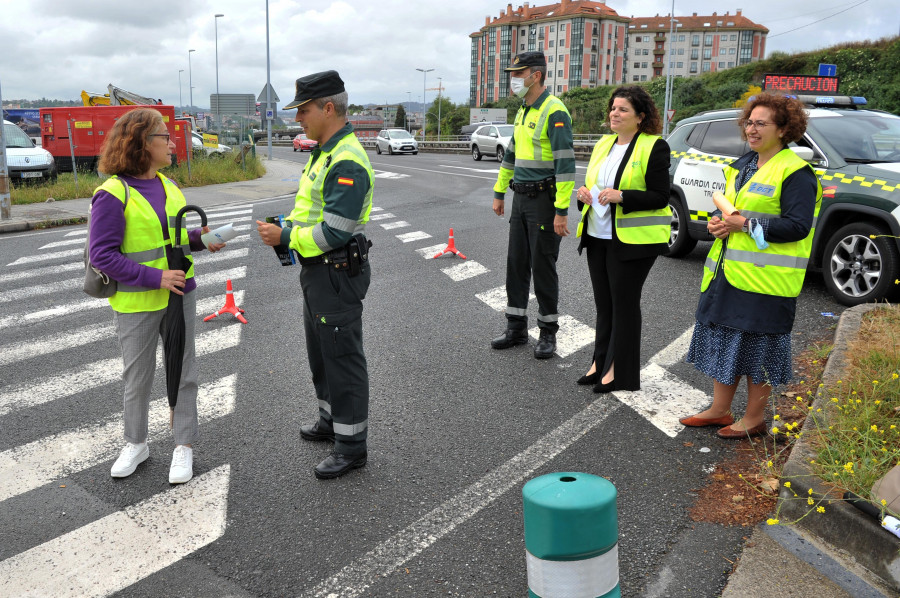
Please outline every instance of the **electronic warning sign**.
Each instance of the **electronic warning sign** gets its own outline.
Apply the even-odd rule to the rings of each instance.
[[[763,89],[801,94],[837,94],[838,90],[838,77],[834,76],[824,76],[777,74],[765,74]]]

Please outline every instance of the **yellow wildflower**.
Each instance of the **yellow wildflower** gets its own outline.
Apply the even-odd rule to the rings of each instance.
[[[784,487],[789,488],[791,488],[791,482],[789,481],[785,481],[784,483]]]
[[[807,504],[809,505],[813,505],[815,502],[812,498],[808,498],[807,500]]]
[[[817,512],[822,513],[826,512],[825,511],[825,507],[821,506],[817,507]]]
[[[779,429],[778,427],[774,427],[770,430],[773,435],[777,435],[779,433]]]
[[[777,525],[779,522],[779,520],[775,518],[770,518],[768,519],[767,520],[767,525]]]

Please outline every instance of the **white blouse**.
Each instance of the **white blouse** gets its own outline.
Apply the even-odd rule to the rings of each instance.
[[[615,179],[621,163],[629,144],[614,144],[606,158],[599,166],[599,171],[595,185],[601,189],[614,187]],[[595,238],[612,239],[612,215],[616,205],[611,202],[606,210],[597,209],[598,205],[594,204],[587,222],[587,234]]]

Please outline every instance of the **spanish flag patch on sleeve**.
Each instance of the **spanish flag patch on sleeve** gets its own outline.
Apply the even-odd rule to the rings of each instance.
[[[340,177],[337,179],[337,183],[341,185],[353,186],[354,182],[352,178]]]
[[[558,122],[553,125],[556,127],[562,127],[566,124],[562,122]]]

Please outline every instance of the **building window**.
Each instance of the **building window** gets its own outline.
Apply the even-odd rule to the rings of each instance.
[[[729,41],[737,41],[737,34],[731,34],[729,39],[731,40]]]
[[[704,45],[712,45],[713,41],[713,34],[706,34],[704,37]]]
[[[564,47],[565,45],[565,39],[560,39],[559,42],[559,47]]]
[[[699,49],[695,48],[694,47],[691,51],[691,60],[695,60],[699,59]]]
[[[700,36],[698,35],[692,35],[691,45],[694,46],[699,46],[700,42]]]
[[[548,72],[547,75],[548,78],[552,78],[553,76],[553,72],[552,70]]]
[[[677,68],[680,69],[684,68],[684,63],[682,62],[677,62]]]
[[[633,81],[637,82],[638,81],[640,80],[640,77],[637,75],[633,75]]]
[[[718,64],[718,68],[720,69],[724,69],[725,67],[725,63],[724,61],[720,61]]]
[[[684,55],[685,53],[685,49],[683,48],[678,48],[677,50],[677,54],[680,55]]]
[[[557,85],[556,91],[557,93],[561,93],[562,91],[562,85]]]
[[[560,32],[564,32],[566,29],[566,25],[567,24],[563,23],[561,24],[560,25]]]
[[[705,48],[703,51],[703,57],[706,61],[707,60],[711,59],[712,54],[712,50],[709,48]]]
[[[711,66],[710,62],[704,61],[702,64],[702,71],[705,72],[709,72],[711,68]]]
[[[564,59],[564,55],[558,55],[558,62],[563,62],[565,58]]]
[[[727,41],[727,34],[722,34],[720,37],[720,41]]]
[[[549,30],[551,33],[555,31],[555,26],[553,25],[551,25]]]
[[[724,48],[720,48],[720,55],[726,55],[726,49]]]
[[[642,36],[636,36],[635,39],[635,43],[641,43],[642,41]]]
[[[549,47],[554,47],[555,40],[549,40]]]
[[[684,42],[686,39],[686,35],[684,34],[679,34],[678,37],[677,41],[682,42]]]
[[[523,51],[525,50],[525,44],[520,44],[520,50]]]
[[[640,62],[634,62],[633,64],[633,68],[640,68]]]
[[[564,71],[563,69],[559,69],[558,72],[558,77],[564,77]]]
[[[642,55],[649,55],[649,49],[643,49],[642,51]]]
[[[731,49],[730,47],[728,52],[730,55],[734,55],[736,52],[736,50],[733,46]]]
[[[690,73],[697,73],[697,63],[695,62],[691,62],[690,69]]]
[[[551,55],[547,57],[547,61],[548,63],[552,63],[554,61],[554,57],[555,56]]]
[[[521,29],[520,32],[520,36],[524,37],[526,35],[526,31],[525,29]]]
[[[647,79],[647,75],[641,75],[641,81],[646,81]]]
[[[641,64],[641,68],[648,68],[648,63],[646,62],[642,62]]]
[[[732,68],[734,66],[734,62],[730,61],[727,64],[728,68]]]

